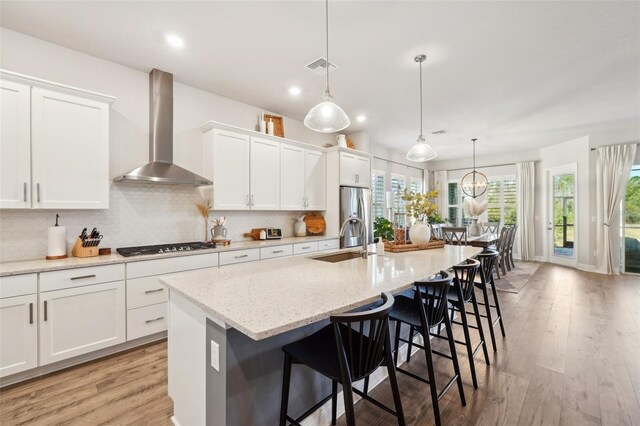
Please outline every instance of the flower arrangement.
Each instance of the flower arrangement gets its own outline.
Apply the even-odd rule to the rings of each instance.
[[[224,226],[226,223],[226,216],[222,216],[218,218],[214,218],[210,219],[210,224],[211,222],[212,226]]]
[[[464,200],[463,207],[466,214],[470,217],[476,219],[486,211],[488,206],[488,200],[480,201],[475,200],[477,199],[472,198],[468,198]]]
[[[441,219],[437,212],[438,205],[435,201],[439,195],[439,191],[435,190],[424,193],[417,193],[412,191],[410,192],[405,189],[401,196],[405,203],[407,213],[417,219],[426,219],[431,223],[440,223]]]
[[[204,241],[208,241],[208,232],[209,212],[213,207],[213,186],[204,186],[198,188],[199,193],[201,198],[201,202],[195,204],[198,210],[204,220],[204,235],[205,233]]]

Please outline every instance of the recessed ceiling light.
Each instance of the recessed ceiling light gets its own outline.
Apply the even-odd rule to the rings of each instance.
[[[176,47],[183,47],[184,45],[184,40],[180,37],[176,35],[171,34],[166,36],[166,40],[171,46]]]
[[[295,87],[289,87],[289,93],[294,96],[296,96],[300,94],[301,93],[301,89],[298,87],[293,86]]]
[[[356,119],[358,122],[362,122],[366,121],[366,116],[362,115],[360,115],[356,117]]]

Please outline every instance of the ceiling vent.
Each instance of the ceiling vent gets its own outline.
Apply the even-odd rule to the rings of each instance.
[[[326,72],[327,65],[327,61],[324,57],[320,57],[307,64],[305,67],[319,76],[324,76]],[[335,71],[338,67],[333,63],[329,61],[329,72]]]
[[[446,134],[446,131],[444,130],[439,130],[431,133],[433,134],[431,135],[439,135]]]

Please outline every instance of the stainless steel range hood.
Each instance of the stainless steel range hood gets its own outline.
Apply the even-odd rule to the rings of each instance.
[[[117,182],[148,183],[165,184],[174,184],[195,186],[212,185],[211,181],[174,164],[173,163],[173,74],[154,69],[150,72],[149,81],[150,110],[149,137],[149,163],[113,179]]]

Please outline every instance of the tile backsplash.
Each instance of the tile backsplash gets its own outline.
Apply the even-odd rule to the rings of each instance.
[[[66,226],[68,251],[83,228],[97,227],[105,237],[99,247],[111,247],[114,252],[117,247],[203,240],[204,222],[195,205],[201,200],[198,190],[190,187],[132,184],[113,184],[110,193],[110,209],[103,210],[0,210],[0,262],[44,258],[47,250],[47,228],[55,223],[55,214],[60,213],[60,224]],[[211,211],[210,217],[227,216],[228,238],[234,241],[244,240],[243,234],[257,227],[281,227],[285,237],[293,236],[293,220],[305,212],[259,211]]]

